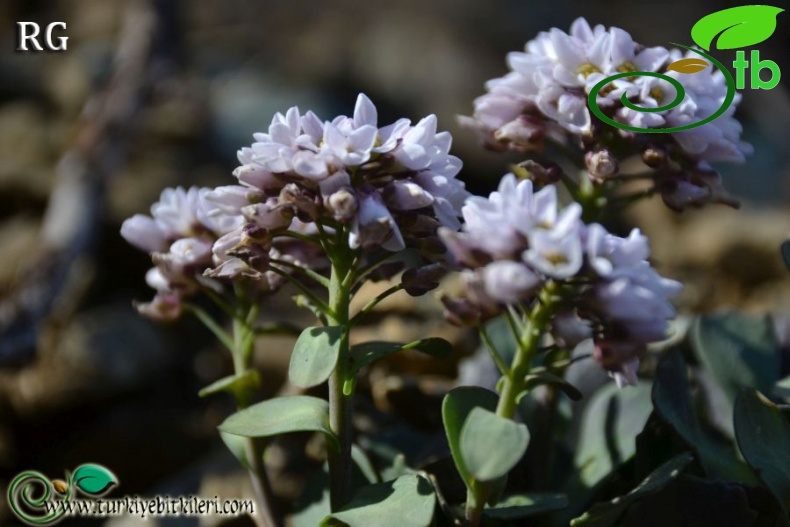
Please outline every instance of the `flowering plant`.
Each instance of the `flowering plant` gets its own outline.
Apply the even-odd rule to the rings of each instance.
[[[272,526],[281,523],[262,454],[270,437],[305,430],[323,435],[328,463],[328,500],[320,514],[321,525],[424,525],[458,523],[475,526],[565,509],[571,518],[602,492],[605,477],[621,470],[613,456],[602,469],[604,453],[580,442],[578,473],[561,484],[578,502],[569,506],[565,494],[515,494],[507,480],[541,434],[544,459],[525,468],[546,479],[527,486],[552,491],[559,480],[551,471],[559,390],[576,400],[583,396],[569,376],[574,365],[594,362],[614,379],[614,390],[602,389],[587,406],[592,409],[621,404],[652,385],[638,382],[640,363],[650,347],[665,348],[684,339],[681,330],[669,328],[676,315],[672,302],[682,284],[659,274],[651,263],[648,239],[636,228],[626,236],[613,235],[603,224],[605,215],[657,192],[674,211],[713,202],[735,205],[709,162],[741,161],[751,148],[742,142],[734,104],[716,121],[677,134],[642,134],[609,128],[585,106],[590,89],[611,73],[641,70],[663,72],[679,51],[640,46],[622,29],[593,27],[579,18],[568,33],[554,28],[507,57],[512,72],[487,84],[488,92],[475,101],[475,113],[460,122],[476,131],[486,147],[526,154],[488,197],[471,196],[458,176],[462,162],[450,153],[451,135],[437,130],[436,116],[379,126],[375,105],[360,94],[352,115],[326,120],[294,108],[274,117],[267,131],[238,152],[237,184],[210,189],[166,189],[148,216],[137,215],[123,223],[122,236],[151,255],[154,266],[145,278],[156,292],[153,301],[136,306],[143,315],[170,321],[189,311],[202,320],[231,352],[236,373],[202,390],[201,396],[223,391],[234,395],[239,410],[219,427],[224,441],[250,471],[259,500],[260,521]],[[417,297],[436,288],[447,273],[455,284],[439,295],[448,323],[477,329],[500,378],[495,390],[480,386],[459,386],[443,397],[442,418],[450,455],[466,489],[466,500],[449,497],[450,485],[425,468],[389,470],[389,478],[354,444],[354,399],[359,375],[374,361],[408,348],[442,358],[452,353],[452,344],[434,336],[413,341],[352,343],[353,330],[383,299],[402,291]],[[656,417],[623,409],[641,427],[645,445],[658,430],[678,438],[677,444],[646,460],[639,447],[615,445],[619,462],[642,454],[642,485],[616,502],[595,505],[573,524],[614,525],[631,504],[667,485],[692,461],[691,450],[703,467],[715,463],[702,452],[707,444],[691,410],[682,358],[669,352],[657,368],[651,391]],[[687,101],[670,111],[643,113],[620,104],[623,93],[641,107],[658,108],[672,85],[651,77],[621,78],[599,92],[599,106],[617,121],[642,127],[674,126],[711,115],[725,97],[721,76],[708,70],[674,77],[686,87]],[[297,334],[288,375],[292,385],[305,390],[327,384],[328,399],[306,394],[286,396],[252,404],[262,380],[251,366],[254,337],[272,330]],[[288,321],[259,321],[259,307],[287,284],[297,289],[296,305],[309,310],[317,320],[314,327],[296,328]],[[736,425],[758,413],[787,435],[787,423],[776,422],[777,407],[753,394],[733,401]],[[713,319],[699,323],[693,337],[697,349],[705,349],[738,319]],[[352,301],[367,281],[389,279],[393,285],[352,311]],[[765,464],[747,432],[738,432],[738,443],[749,465],[760,470]],[[233,321],[230,333],[201,303],[205,296]],[[368,478],[368,486],[354,488],[354,462]],[[622,168],[633,156],[642,160],[640,171],[626,174]],[[618,420],[614,410],[586,419]],[[675,398],[666,391],[670,382],[678,385]],[[310,521],[295,514],[293,524]],[[571,203],[560,203],[565,191]]]

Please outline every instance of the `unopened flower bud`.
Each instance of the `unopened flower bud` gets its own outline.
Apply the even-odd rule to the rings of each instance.
[[[412,268],[405,271],[402,276],[401,280],[405,290],[410,296],[420,296],[438,287],[439,281],[446,272],[446,268],[443,264],[435,263],[418,268]]]
[[[452,325],[463,327],[468,327],[477,325],[481,319],[481,314],[479,309],[471,302],[467,299],[463,298],[454,298],[444,295],[440,299],[444,307],[444,318]]]
[[[497,141],[505,143],[513,150],[523,152],[539,150],[542,146],[545,135],[545,125],[538,119],[522,115],[502,126],[493,133],[494,137]]]
[[[585,163],[592,180],[597,183],[601,183],[607,178],[616,174],[619,168],[616,157],[607,149],[587,152],[585,156]]]
[[[343,222],[351,220],[358,210],[358,203],[355,195],[350,188],[342,188],[328,197],[325,204],[330,213],[332,214],[335,220]]]
[[[531,160],[527,160],[520,163],[514,168],[513,172],[519,179],[529,179],[535,183],[536,187],[540,188],[546,185],[558,182],[562,176],[562,170],[558,165],[551,163],[544,165]]]
[[[654,147],[647,147],[642,153],[642,161],[648,166],[652,168],[660,168],[666,166],[667,162],[667,155],[664,149]]]

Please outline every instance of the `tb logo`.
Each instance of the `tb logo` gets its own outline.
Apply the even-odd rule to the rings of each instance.
[[[39,36],[41,29],[38,23],[34,22],[17,22],[17,51],[29,51],[31,45],[34,51],[44,51],[45,49],[51,51],[65,51],[67,47],[68,36],[57,36],[57,43],[53,41],[53,31],[59,28],[60,31],[66,31],[66,22],[53,22],[47,25],[44,31],[44,47],[39,41]]]
[[[588,105],[593,113],[604,122],[617,128],[640,133],[672,133],[699,127],[717,118],[725,112],[734,99],[736,89],[744,89],[746,85],[746,71],[749,70],[749,88],[767,90],[776,87],[781,77],[779,66],[772,60],[761,60],[759,50],[752,49],[748,58],[745,50],[738,50],[733,66],[736,72],[735,78],[721,63],[707,53],[713,47],[720,49],[734,49],[753,46],[767,40],[776,29],[776,16],[785,9],[766,5],[745,5],[722,10],[703,17],[692,27],[691,38],[700,49],[674,43],[678,46],[703,58],[691,57],[678,60],[666,66],[664,73],[647,71],[623,72],[604,78],[591,89],[588,95]],[[727,87],[727,93],[718,109],[707,117],[697,122],[666,128],[641,128],[617,122],[602,111],[597,105],[598,92],[614,80],[639,76],[657,77],[673,85],[676,92],[675,100],[656,108],[643,108],[631,102],[624,92],[621,98],[622,105],[638,112],[655,112],[668,111],[679,105],[685,99],[685,88],[676,78],[666,75],[669,70],[682,74],[691,74],[704,70],[709,64],[719,70],[724,77]],[[769,70],[771,77],[764,81],[760,74],[764,70]]]

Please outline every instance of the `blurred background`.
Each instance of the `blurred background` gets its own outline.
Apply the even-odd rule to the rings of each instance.
[[[139,318],[131,301],[151,297],[143,279],[150,260],[120,239],[122,219],[147,210],[165,186],[231,184],[237,149],[252,142],[251,133],[266,129],[273,113],[295,105],[324,117],[352,113],[356,94],[363,90],[377,104],[381,123],[436,113],[441,127],[454,133],[454,153],[465,161],[462,177],[474,193],[489,193],[515,157],[479,149],[473,133],[459,129],[455,116],[469,113],[486,80],[506,73],[505,54],[552,26],[567,30],[575,17],[624,28],[646,46],[690,42],[689,28],[702,16],[736,3],[670,0],[661,2],[554,0],[468,2],[408,0],[389,2],[282,0],[4,0],[0,5],[0,491],[20,470],[36,469],[54,478],[84,462],[96,462],[111,468],[122,482],[115,495],[156,494],[240,497],[248,492],[246,478],[219,440],[215,427],[234,409],[230,399],[199,400],[196,390],[233,370],[229,360],[198,323],[188,320],[166,328]],[[756,153],[742,165],[721,167],[727,187],[743,201],[741,211],[716,206],[674,215],[659,202],[646,202],[630,210],[619,227],[640,226],[650,237],[659,271],[687,283],[679,303],[686,314],[733,308],[758,313],[784,313],[790,304],[790,277],[779,256],[779,244],[790,236],[790,96],[785,79],[772,91],[745,90],[738,113]],[[444,326],[436,299],[430,295],[420,299],[398,298],[384,304],[366,338],[440,335],[457,343],[458,357],[444,363],[407,354],[372,371],[367,382],[358,428],[386,436],[415,463],[441,451],[440,395],[462,375],[476,375],[459,363],[476,350],[475,336]],[[275,443],[270,456],[278,496],[289,502],[301,493],[306,475],[321,463],[312,457],[309,438]],[[20,21],[66,22],[67,51],[16,52],[16,23]],[[282,390],[290,341],[280,338],[259,341],[256,356],[268,396]],[[759,47],[762,56],[790,72],[790,15],[783,14],[775,34]],[[265,309],[280,316],[288,307],[287,294]],[[4,499],[0,501],[0,525],[14,525]],[[723,52],[719,56],[726,65],[733,58]]]

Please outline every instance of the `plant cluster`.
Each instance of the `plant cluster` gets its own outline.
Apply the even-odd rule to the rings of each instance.
[[[507,56],[511,72],[491,82],[463,124],[477,132],[486,148],[522,152],[525,161],[512,166],[489,197],[470,196],[460,179],[461,161],[450,153],[451,134],[438,131],[436,116],[379,126],[375,104],[360,94],[352,115],[326,120],[294,108],[274,116],[268,130],[238,152],[237,184],[215,188],[165,189],[149,216],[137,215],[123,223],[122,236],[152,257],[153,267],[145,278],[156,293],[153,300],[136,306],[143,315],[170,321],[189,311],[201,319],[232,353],[236,372],[201,391],[202,396],[222,391],[233,393],[239,410],[219,427],[224,441],[251,472],[263,523],[281,525],[262,458],[268,439],[281,434],[309,431],[324,435],[326,448],[329,498],[321,525],[493,525],[549,512],[576,525],[630,525],[637,510],[658,514],[669,524],[680,524],[666,505],[689,495],[740,492],[744,514],[786,522],[790,485],[788,460],[770,461],[781,438],[790,441],[790,427],[782,409],[754,391],[738,393],[744,384],[769,392],[779,378],[778,348],[766,325],[734,316],[709,317],[696,322],[689,340],[669,325],[676,315],[671,299],[682,287],[652,267],[648,240],[637,228],[620,237],[603,226],[608,215],[655,193],[674,211],[711,203],[735,204],[710,162],[741,161],[751,148],[740,140],[741,126],[734,117],[738,96],[720,117],[698,128],[675,133],[642,133],[612,128],[589,110],[588,95],[611,74],[648,71],[671,77],[623,76],[597,91],[598,107],[611,119],[640,128],[675,126],[707,118],[728,101],[721,73],[709,67],[688,75],[668,67],[685,55],[681,51],[640,46],[621,28],[593,27],[579,18],[568,33],[553,28]],[[495,390],[463,385],[445,395],[442,414],[450,455],[466,488],[466,500],[449,498],[441,481],[427,471],[402,466],[383,471],[355,444],[352,420],[357,379],[372,362],[409,348],[442,358],[452,352],[452,344],[433,336],[410,342],[370,342],[352,345],[351,333],[379,302],[402,291],[417,297],[437,288],[447,273],[460,285],[439,295],[448,323],[476,328],[501,376]],[[315,314],[316,326],[298,329],[289,370],[290,383],[305,389],[327,384],[328,399],[302,394],[252,403],[262,380],[252,367],[253,339],[264,332],[294,331],[288,320],[259,321],[259,308],[286,283],[296,288],[295,304]],[[735,425],[712,435],[693,410],[687,372],[678,348],[685,349],[722,384]],[[597,391],[588,402],[577,444],[571,446],[555,432],[562,404],[557,389],[576,401],[583,394],[566,378],[571,365],[599,366],[617,381]],[[541,454],[545,479],[530,493],[513,493],[507,474],[539,468],[521,463],[535,433],[548,438]],[[352,313],[352,301],[366,282],[388,278],[393,285]],[[650,350],[670,348],[656,370],[638,383],[640,362]],[[684,87],[684,102],[670,110],[644,113],[622,103],[656,109],[674,97],[676,83]],[[200,306],[204,296],[232,321],[231,331]],[[572,467],[564,477],[552,450],[568,451]],[[590,504],[622,493],[622,481],[633,481],[635,488],[617,500]],[[540,421],[547,429],[534,429],[536,406],[555,419]],[[735,457],[726,435],[736,440],[747,465]],[[706,474],[734,481],[722,491]],[[355,488],[355,463],[369,482]],[[637,172],[623,171],[635,159],[642,161]],[[715,353],[730,354],[718,363]]]

